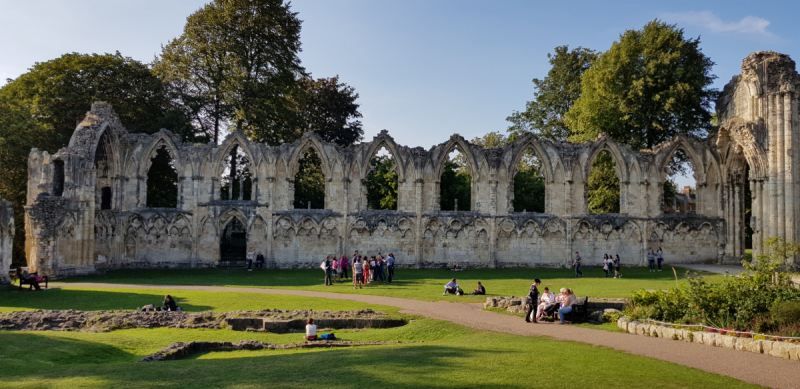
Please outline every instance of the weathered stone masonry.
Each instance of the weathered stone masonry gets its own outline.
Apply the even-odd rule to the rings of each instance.
[[[10,283],[9,272],[12,260],[12,252],[13,238],[15,234],[15,228],[12,205],[9,201],[0,198],[0,285]]]
[[[184,143],[166,129],[152,135],[128,134],[108,104],[96,103],[77,127],[68,146],[52,155],[33,149],[29,158],[28,202],[26,209],[26,251],[30,268],[55,276],[91,272],[100,268],[210,266],[220,259],[221,234],[235,218],[246,230],[247,250],[262,250],[271,265],[283,268],[317,266],[326,254],[394,252],[401,267],[425,267],[456,263],[472,267],[560,266],[571,263],[571,254],[579,250],[588,265],[600,262],[603,253],[619,254],[625,264],[640,264],[648,246],[663,246],[667,260],[686,262],[732,261],[744,254],[743,205],[744,185],[751,185],[756,254],[764,238],[776,236],[797,241],[798,183],[792,145],[797,139],[797,92],[800,79],[789,56],[760,51],[745,58],[742,73],[727,85],[718,103],[720,131],[706,140],[680,136],[651,150],[635,151],[604,136],[584,144],[556,143],[525,135],[503,148],[485,149],[455,135],[428,150],[398,145],[385,130],[369,142],[341,148],[308,133],[296,142],[277,147],[251,142],[240,132],[231,133],[220,145]],[[662,215],[661,207],[665,166],[679,148],[691,159],[697,184],[697,213],[684,216]],[[586,185],[593,161],[602,150],[612,153],[621,183],[621,214],[588,215]],[[366,210],[365,181],[371,159],[383,146],[394,156],[399,185],[398,211]],[[541,159],[546,185],[546,213],[513,213],[513,180],[518,162],[529,149]],[[439,179],[448,154],[456,148],[464,154],[472,180],[472,211],[446,212],[439,210]],[[294,181],[299,159],[309,147],[320,156],[326,180],[325,210],[293,209]],[[163,147],[169,152],[179,175],[177,208],[146,208],[147,174],[156,151]],[[220,191],[227,160],[236,146],[244,153],[252,179],[251,198],[223,199]]]

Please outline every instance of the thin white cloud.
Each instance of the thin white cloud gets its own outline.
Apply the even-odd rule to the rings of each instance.
[[[714,33],[722,33],[727,32],[772,35],[766,28],[770,25],[770,21],[756,16],[747,16],[736,22],[724,22],[711,11],[704,11],[700,12],[668,13],[663,18],[672,22],[681,23],[705,28]]]

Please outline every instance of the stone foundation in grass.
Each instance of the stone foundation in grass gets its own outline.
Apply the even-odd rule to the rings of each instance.
[[[765,354],[790,360],[800,361],[800,345],[782,341],[760,340],[750,338],[738,337],[703,331],[695,331],[661,325],[627,321],[625,317],[621,317],[617,322],[618,327],[632,334],[656,337],[705,345],[709,346],[722,347],[734,350],[751,352],[759,354]]]
[[[332,341],[322,340],[299,343],[294,343],[283,345],[242,340],[237,345],[230,342],[194,342],[186,343],[180,342],[174,343],[165,348],[158,351],[139,360],[139,362],[150,362],[174,360],[182,359],[195,354],[201,353],[227,351],[254,350],[272,349],[273,350],[283,350],[297,348],[334,348],[362,346],[369,346],[386,345],[404,343],[422,343],[414,341],[366,341],[362,342],[344,341]]]

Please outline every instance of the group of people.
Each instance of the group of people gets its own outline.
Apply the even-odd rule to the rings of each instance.
[[[354,289],[361,288],[366,284],[379,281],[382,282],[392,283],[395,267],[395,260],[394,256],[391,252],[385,257],[380,253],[369,257],[360,255],[356,250],[350,263],[344,254],[338,260],[333,256],[327,256],[325,260],[321,263],[320,268],[325,271],[325,285],[332,285],[334,280],[342,281],[348,278],[348,269],[352,267],[353,283]]]
[[[538,287],[541,283],[540,279],[535,279],[529,290],[528,297],[528,302],[529,308],[524,321],[531,323],[538,323],[541,318],[546,315],[554,315],[557,311],[559,319],[559,324],[564,324],[566,315],[573,310],[572,305],[576,302],[577,298],[571,289],[567,288],[561,288],[558,296],[550,291],[548,287],[544,287],[544,292],[540,295]]]
[[[614,272],[614,279],[621,278],[620,267],[620,259],[619,255],[612,256],[609,254],[604,254],[603,262],[603,269],[605,273],[605,277],[609,277],[613,269]],[[573,263],[573,267],[575,268],[575,278],[583,277],[583,273],[580,269],[582,264],[582,259],[579,252],[575,252],[575,259]]]
[[[183,311],[177,304],[171,295],[166,295],[162,303],[162,307],[157,307],[152,304],[146,305],[140,309],[146,312],[151,311],[149,312],[156,311]]]
[[[444,289],[443,297],[449,293],[457,295],[463,295],[465,294],[458,284],[454,277],[450,282],[445,285]],[[482,282],[477,282],[477,288],[469,295],[485,295],[486,291],[485,287],[480,283]]]
[[[253,262],[255,258],[255,264],[256,268],[263,268],[265,265],[265,258],[259,250],[256,256],[254,251],[251,251],[246,254],[246,259],[248,267],[248,271],[252,271]]]
[[[657,252],[653,252],[652,246],[648,248],[647,256],[650,272],[662,271],[663,253],[662,248],[659,246]],[[657,271],[656,268],[656,260],[657,262]]]

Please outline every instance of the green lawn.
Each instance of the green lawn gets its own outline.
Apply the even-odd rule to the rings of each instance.
[[[647,268],[623,268],[622,279],[605,278],[601,268],[588,268],[582,269],[586,277],[575,279],[572,269],[478,269],[456,272],[445,270],[414,270],[398,269],[393,284],[374,283],[356,291],[350,282],[336,283],[328,288],[324,284],[324,276],[321,270],[265,270],[248,272],[242,269],[133,270],[112,271],[102,276],[86,276],[67,279],[62,282],[97,282],[160,285],[200,285],[256,287],[305,290],[389,296],[429,301],[443,300],[473,302],[485,301],[483,296],[442,296],[443,285],[455,276],[464,290],[471,292],[480,280],[490,296],[518,296],[526,294],[534,278],[539,278],[543,281],[542,288],[547,286],[556,291],[562,287],[572,288],[577,296],[604,297],[629,297],[633,291],[644,289],[668,289],[677,286],[671,268],[667,267],[663,272],[650,273]],[[680,285],[686,285],[685,270],[677,268]],[[703,273],[712,281],[724,276]]]
[[[347,340],[421,340],[425,343],[324,350],[271,350],[209,353],[185,360],[165,362],[137,363],[138,359],[175,341],[208,340],[235,342],[242,339],[281,343],[298,342],[300,334],[243,333],[226,330],[149,329],[124,330],[107,333],[11,332],[0,331],[0,380],[5,388],[154,388],[217,388],[224,387],[247,388],[266,387],[298,388],[413,387],[460,388],[472,387],[495,388],[526,388],[538,386],[544,379],[547,387],[564,388],[589,387],[662,388],[734,388],[757,387],[733,379],[669,363],[584,344],[480,331],[432,319],[420,319],[400,328],[357,331],[337,331],[337,336]]]

